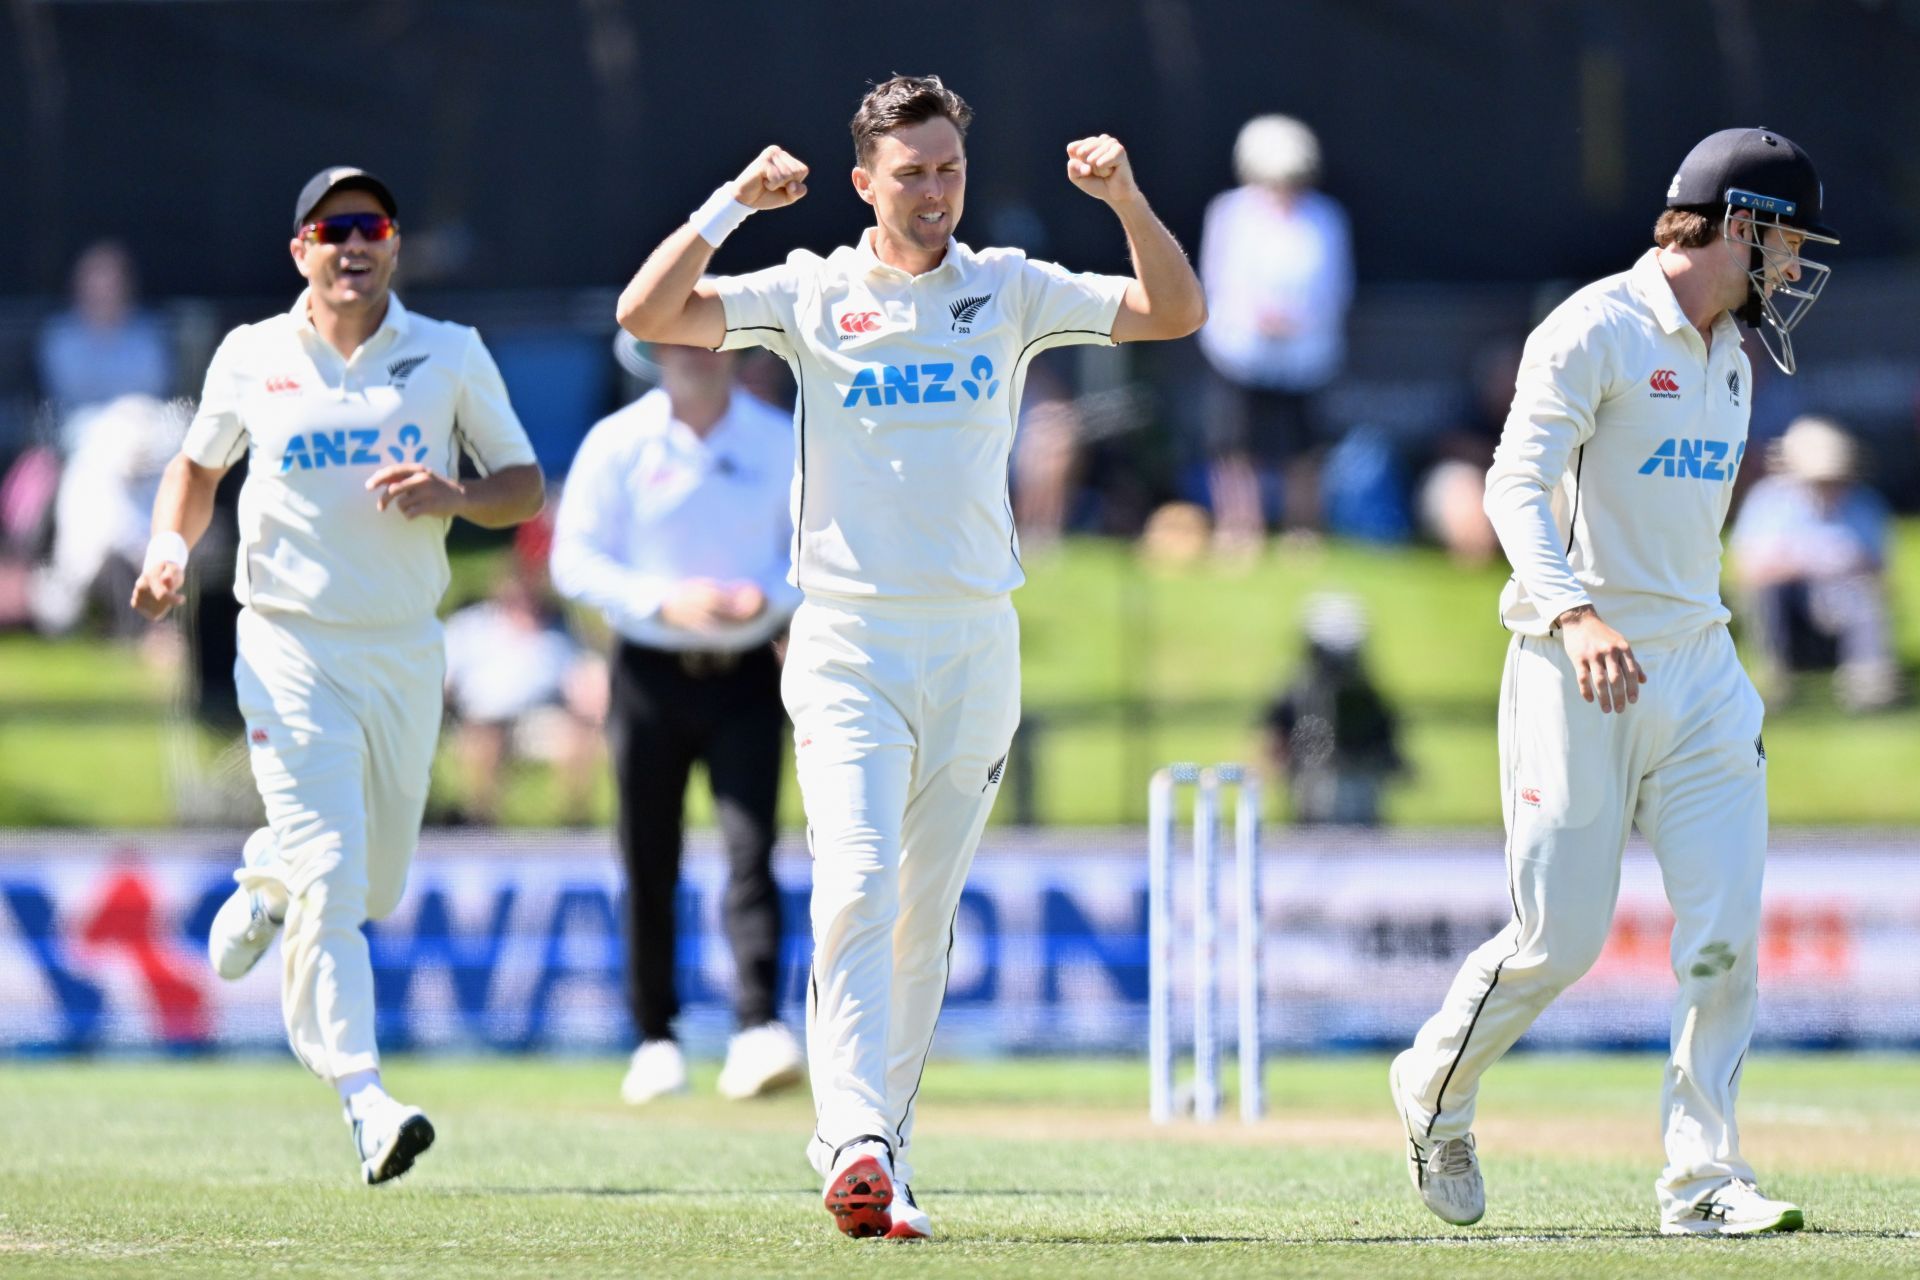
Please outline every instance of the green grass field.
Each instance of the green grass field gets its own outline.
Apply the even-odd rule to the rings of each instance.
[[[429,1110],[442,1137],[410,1175],[387,1188],[364,1189],[332,1097],[288,1060],[6,1064],[0,1078],[0,1274],[169,1276],[938,1275],[1141,1275],[1839,1277],[1913,1275],[1920,1267],[1920,1081],[1907,1058],[1760,1055],[1747,1067],[1743,1139],[1769,1190],[1803,1204],[1809,1229],[1795,1236],[1729,1241],[1662,1238],[1653,1231],[1658,1061],[1644,1056],[1517,1056],[1484,1085],[1479,1133],[1491,1207],[1477,1228],[1446,1228],[1412,1197],[1376,1057],[1289,1059],[1272,1064],[1273,1116],[1259,1127],[1155,1127],[1144,1119],[1144,1067],[1116,1060],[934,1064],[921,1103],[916,1195],[935,1220],[931,1246],[846,1241],[832,1229],[799,1149],[812,1121],[804,1095],[741,1105],[711,1099],[712,1071],[696,1077],[697,1095],[634,1111],[617,1102],[614,1060],[396,1060],[388,1083]]]
[[[1309,593],[1338,589],[1361,596],[1374,619],[1371,668],[1401,713],[1412,775],[1389,795],[1388,817],[1401,826],[1494,827],[1500,822],[1493,713],[1506,640],[1494,614],[1503,571],[1461,569],[1430,549],[1326,544],[1308,549],[1279,544],[1255,566],[1148,569],[1125,543],[1080,539],[1034,560],[1017,600],[1023,625],[1025,727],[1019,754],[1031,764],[1033,817],[1051,824],[1113,824],[1144,819],[1144,778],[1167,759],[1254,759],[1258,714],[1290,674],[1299,653],[1297,618]],[[176,820],[175,765],[183,754],[229,772],[242,795],[248,790],[243,766],[220,765],[222,747],[177,723],[172,683],[129,650],[98,641],[46,642],[0,636],[0,825],[164,826]],[[1920,708],[1861,719],[1835,710],[1824,681],[1814,680],[1795,706],[1771,708],[1767,733],[1774,821],[1784,825],[1920,825],[1920,790],[1910,783],[1920,756]],[[1910,671],[1920,665],[1920,520],[1903,523],[1894,561],[1898,646]],[[503,810],[509,824],[551,825],[559,813],[547,771],[522,766],[506,782]],[[482,594],[497,553],[458,555],[450,605]],[[446,755],[435,777],[437,805],[458,800],[459,786]],[[1000,822],[1018,819],[1017,782],[995,815]],[[611,814],[612,790],[603,780],[594,801],[599,820]],[[787,787],[786,821],[802,823],[796,791]],[[704,790],[696,787],[695,820],[706,818]]]

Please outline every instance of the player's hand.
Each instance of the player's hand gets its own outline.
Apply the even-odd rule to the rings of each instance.
[[[660,604],[660,617],[670,625],[687,631],[712,632],[731,622],[732,589],[711,579],[686,579],[674,587]]]
[[[131,607],[151,621],[160,621],[174,608],[184,605],[185,568],[181,565],[170,561],[161,561],[142,572],[135,584],[130,601]]]
[[[384,512],[390,504],[409,520],[425,516],[450,518],[461,513],[466,503],[466,491],[456,480],[438,473],[422,463],[399,463],[381,467],[366,482],[365,489],[378,492],[375,509]]]
[[[1629,704],[1637,702],[1639,686],[1648,682],[1648,678],[1624,637],[1604,622],[1590,606],[1580,606],[1561,615],[1556,621],[1576,674],[1581,695],[1589,703],[1597,701],[1602,712],[1624,712]]]
[[[733,186],[733,195],[736,200],[756,210],[768,210],[792,204],[805,196],[809,168],[776,144],[766,148],[739,176]]]
[[[1124,145],[1109,135],[1102,134],[1068,143],[1067,177],[1076,187],[1088,194],[1111,204],[1137,198],[1139,194]]]

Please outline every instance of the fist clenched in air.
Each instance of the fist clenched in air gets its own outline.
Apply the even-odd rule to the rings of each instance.
[[[1125,147],[1110,135],[1103,134],[1070,142],[1067,147],[1067,177],[1077,188],[1110,204],[1137,197],[1138,193]]]
[[[757,211],[781,207],[794,203],[806,194],[806,180],[810,168],[776,145],[768,147],[740,174],[732,188],[734,199]]]

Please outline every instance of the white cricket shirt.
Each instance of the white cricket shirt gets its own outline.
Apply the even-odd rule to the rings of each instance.
[[[789,580],[792,527],[789,512],[794,479],[794,431],[788,416],[736,388],[724,415],[703,438],[672,414],[669,394],[655,389],[592,427],[573,460],[559,505],[550,562],[553,584],[563,595],[598,609],[623,639],[649,647],[676,650],[741,651],[764,643],[781,630],[801,599]],[[661,603],[675,584],[690,578],[755,582],[767,596],[767,610],[747,623],[695,633],[668,624],[658,616]]]
[[[380,329],[347,359],[320,337],[309,320],[305,291],[288,312],[231,331],[215,352],[183,451],[199,465],[225,469],[247,454],[250,469],[240,494],[235,596],[255,611],[301,614],[329,624],[387,627],[431,618],[450,579],[444,544],[449,519],[427,517],[409,520],[392,504],[382,513],[364,483],[381,465],[418,460],[447,475],[456,472],[456,449],[463,449],[483,475],[536,459],[511,405],[496,365],[473,329],[409,313],[394,296]]]
[[[1501,599],[1502,621],[1514,632],[1544,636],[1562,611],[1589,602],[1607,623],[1635,643],[1698,630],[1730,618],[1719,592],[1722,529],[1746,445],[1752,385],[1751,369],[1734,319],[1724,314],[1715,322],[1711,352],[1683,312],[1658,264],[1658,252],[1650,249],[1631,269],[1584,287],[1555,309],[1527,340],[1512,406],[1487,481],[1485,507],[1515,572]]]
[[[727,329],[722,350],[760,344],[789,361],[796,379],[793,582],[809,595],[942,599],[1001,596],[1024,582],[1008,489],[1008,468],[1022,386],[1033,355],[1055,346],[1110,342],[1114,321],[1130,279],[1073,272],[1008,249],[974,251],[952,239],[939,267],[917,276],[882,263],[872,251],[870,227],[857,246],[842,246],[827,257],[796,250],[782,266],[713,281],[724,305]]]

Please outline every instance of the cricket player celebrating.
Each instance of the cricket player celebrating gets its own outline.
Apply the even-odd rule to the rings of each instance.
[[[701,278],[714,249],[751,213],[786,206],[806,195],[808,166],[772,145],[653,251],[618,301],[619,323],[641,340],[727,348],[762,345],[789,361],[797,378],[794,583],[803,591],[782,676],[814,860],[807,1050],[818,1121],[808,1149],[838,1227],[848,1235],[928,1238],[931,1227],[907,1187],[914,1105],[945,989],[957,902],[998,788],[1019,711],[1018,630],[1008,594],[1023,582],[1006,476],[1023,380],[1033,355],[1052,346],[1178,338],[1205,320],[1203,293],[1179,246],[1146,204],[1121,143],[1102,134],[1066,146],[1067,179],[1114,210],[1129,241],[1134,277],[1075,274],[1008,249],[974,251],[954,238],[965,204],[969,107],[936,77],[896,76],[868,92],[852,121],[855,193],[874,210],[874,226],[825,258],[798,250],[782,265],[744,276]]]
[[[1746,443],[1753,379],[1734,316],[1753,326],[1785,373],[1795,369],[1790,333],[1819,293],[1828,269],[1799,256],[1805,242],[1839,243],[1822,222],[1822,186],[1805,151],[1768,129],[1731,129],[1708,136],[1687,155],[1673,181],[1649,251],[1630,269],[1578,290],[1530,335],[1484,503],[1515,573],[1502,598],[1502,618],[1513,634],[1503,680],[1499,733],[1512,923],[1468,957],[1440,1010],[1392,1065],[1391,1090],[1409,1132],[1410,1174],[1427,1207],[1449,1223],[1472,1224],[1484,1213],[1484,1192],[1471,1130],[1479,1080],[1555,997],[1591,967],[1609,935],[1628,827],[1636,824],[1657,855],[1676,920],[1670,955],[1679,986],[1661,1108],[1668,1165],[1655,1183],[1663,1233],[1729,1235],[1799,1229],[1801,1210],[1761,1193],[1740,1150],[1733,1108],[1756,1015],[1761,888],[1767,829],[1763,704],[1738,661],[1719,594],[1722,525]]]
[[[155,620],[180,604],[190,548],[208,528],[218,480],[245,453],[250,469],[239,502],[237,693],[268,825],[247,840],[237,889],[214,918],[209,944],[214,969],[230,980],[249,972],[284,925],[282,1011],[292,1051],[341,1095],[368,1185],[402,1175],[435,1138],[427,1117],[383,1091],[376,1045],[373,974],[362,923],[388,915],[400,899],[419,832],[442,710],[443,642],[435,610],[450,577],[443,543],[452,516],[499,528],[531,518],[543,505],[542,477],[495,365],[474,330],[409,313],[389,289],[400,246],[395,201],[384,182],[356,168],[334,167],[315,175],[296,200],[291,258],[308,285],[288,312],[231,331],[214,355],[196,417],[156,496],[150,545],[132,605]],[[457,449],[472,459],[480,478],[458,480]]]

